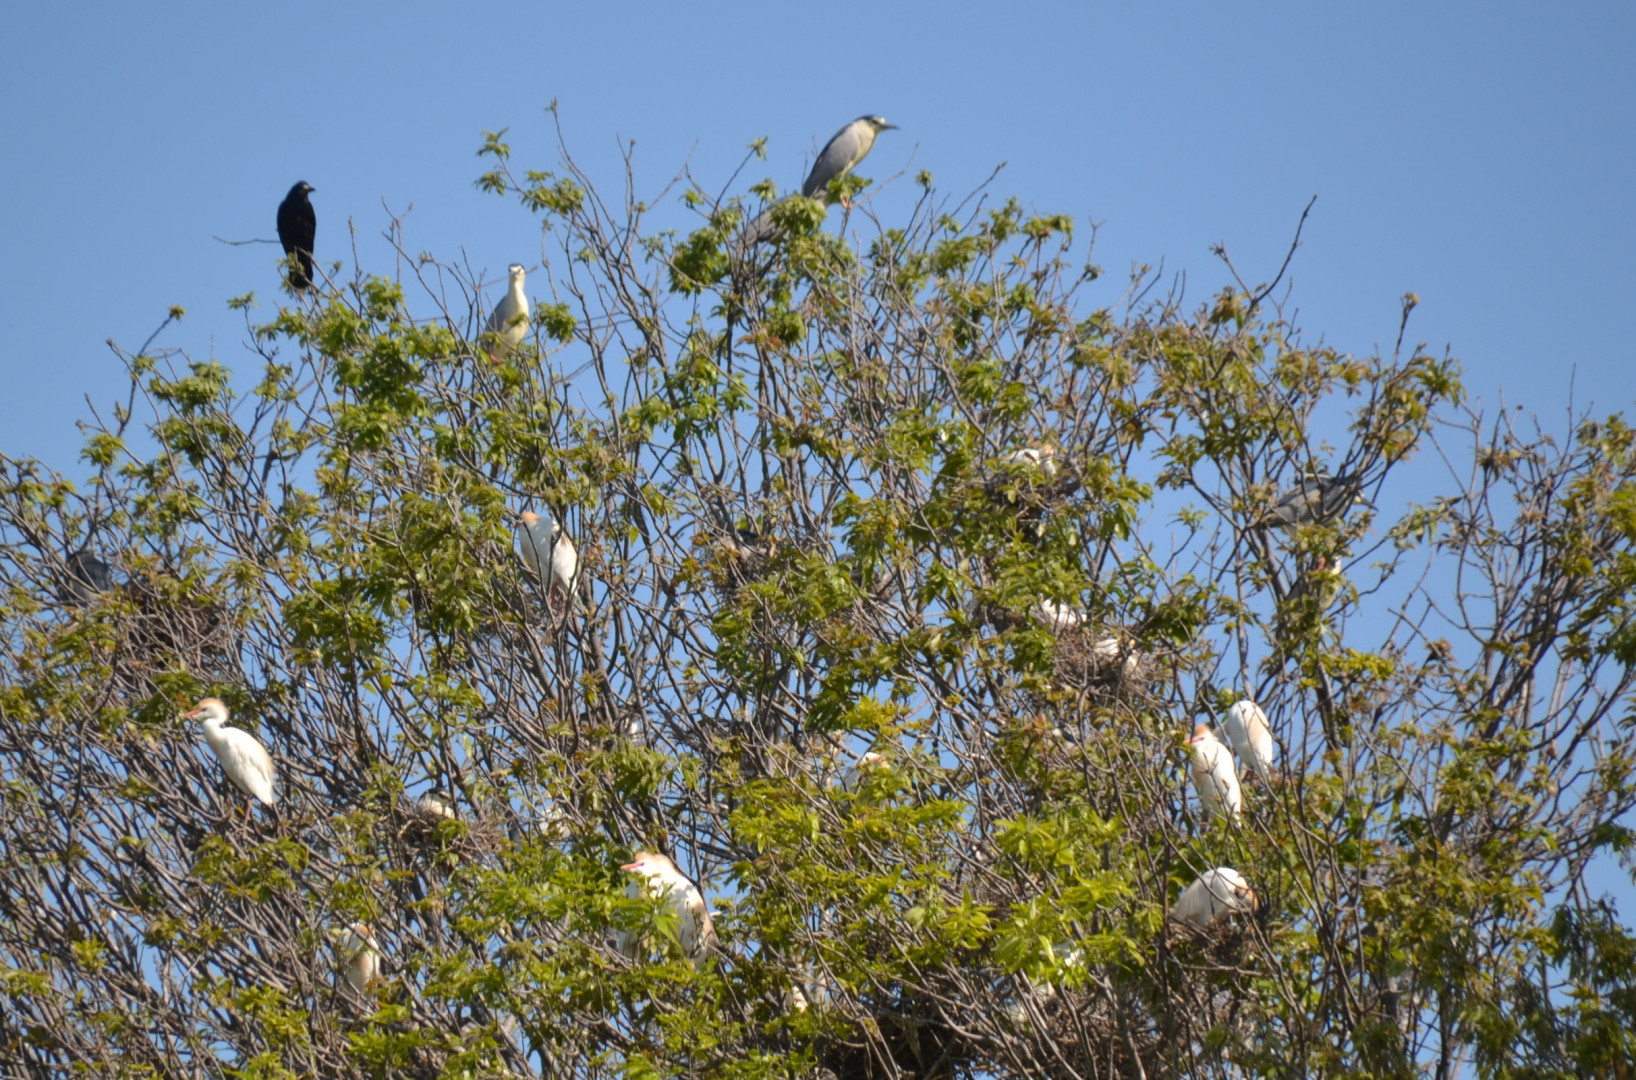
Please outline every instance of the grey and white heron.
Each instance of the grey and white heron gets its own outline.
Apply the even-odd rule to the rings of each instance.
[[[525,290],[525,268],[518,263],[509,266],[508,290],[495,307],[485,326],[484,334],[489,338],[486,350],[490,360],[497,363],[505,359],[521,344],[528,334],[530,305]]]
[[[1218,920],[1234,913],[1255,911],[1258,905],[1258,898],[1239,872],[1229,867],[1216,867],[1201,874],[1184,890],[1170,911],[1171,921],[1200,929],[1207,927]]]
[[[1342,474],[1337,476],[1318,475],[1283,493],[1275,505],[1260,522],[1261,526],[1290,529],[1331,520],[1342,516],[1353,505],[1366,503],[1361,494],[1363,484],[1362,477],[1355,474]]]
[[[831,181],[850,172],[868,155],[880,132],[898,129],[879,115],[869,114],[852,121],[834,134],[820,152],[802,186],[801,193],[806,197],[824,196]],[[741,252],[759,243],[772,240],[779,231],[772,221],[771,208],[764,210],[746,226],[741,242]]]
[[[815,161],[802,187],[802,196],[813,197],[826,191],[831,181],[848,173],[868,155],[880,133],[898,128],[878,115],[863,115],[836,132],[826,144]]]

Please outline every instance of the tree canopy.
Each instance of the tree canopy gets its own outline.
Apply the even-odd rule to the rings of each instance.
[[[502,134],[487,135],[480,181],[543,238],[527,338],[508,353],[481,329],[496,294],[450,263],[406,249],[390,273],[316,260],[314,288],[262,323],[244,295],[249,381],[174,348],[121,349],[129,386],[88,427],[81,478],[24,457],[0,457],[0,866],[0,1058],[22,1075],[956,1077],[1628,1075],[1636,1047],[1636,937],[1583,877],[1598,854],[1628,852],[1633,775],[1630,600],[1636,572],[1636,438],[1621,416],[1580,416],[1563,432],[1470,403],[1456,361],[1410,345],[1362,358],[1305,337],[1270,284],[1242,281],[1195,305],[1145,269],[1110,284],[1074,222],[980,193],[950,198],[922,174],[902,221],[874,215],[868,179],[848,174],[816,197],[711,192],[686,173],[656,195],[592,181],[560,146],[551,171],[521,170]],[[213,695],[276,761],[276,805],[249,807],[185,712]],[[643,850],[665,854],[700,888],[720,945],[686,952],[678,912],[621,868]],[[514,536],[525,509],[573,540],[580,571],[566,589],[526,567]],[[1243,809],[1205,812],[1187,740],[1211,724]],[[1260,704],[1277,750],[1270,768],[1234,767],[1225,716],[1240,699]],[[1192,882],[1223,867],[1247,889],[1209,922],[1175,907]],[[763,244],[742,237],[763,202],[777,227]],[[680,202],[691,228],[650,226]]]

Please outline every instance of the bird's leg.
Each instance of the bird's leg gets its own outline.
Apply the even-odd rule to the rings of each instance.
[[[246,812],[244,822],[245,827],[248,827],[253,806],[253,799],[247,797],[246,802]]]

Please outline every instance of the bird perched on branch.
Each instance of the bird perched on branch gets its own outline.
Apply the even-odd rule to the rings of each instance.
[[[1206,724],[1197,724],[1189,741],[1192,779],[1204,809],[1214,816],[1237,822],[1241,812],[1242,794],[1231,755]]]
[[[825,195],[831,181],[848,173],[868,155],[880,133],[898,128],[879,115],[865,115],[849,123],[835,133],[820,152],[802,186],[802,195],[809,198]],[[771,239],[778,232],[772,221],[770,210],[764,210],[745,228],[743,248]]]
[[[860,756],[843,774],[840,781],[841,790],[848,792],[857,792],[867,777],[874,772],[891,772],[891,764],[885,756],[875,751],[868,751]]]
[[[315,189],[304,180],[293,185],[280,205],[277,214],[277,232],[286,257],[291,257],[295,261],[288,274],[289,285],[299,293],[312,285],[314,270],[313,255],[316,231],[316,215],[308,197]]]
[[[1362,478],[1355,474],[1343,474],[1333,477],[1320,474],[1285,492],[1259,524],[1265,528],[1275,527],[1291,530],[1298,527],[1327,521],[1341,516],[1353,505],[1366,504],[1362,496]]]
[[[1230,914],[1237,912],[1253,912],[1259,903],[1256,896],[1240,873],[1230,867],[1218,867],[1206,871],[1193,881],[1182,893],[1171,909],[1170,917],[1176,923],[1202,929]]]
[[[517,531],[517,540],[523,560],[547,588],[549,597],[559,586],[571,597],[576,586],[579,563],[578,553],[572,541],[551,516],[525,511],[520,514],[521,524]]]
[[[110,591],[114,586],[113,572],[109,564],[98,557],[87,547],[73,553],[66,560],[67,573],[58,586],[57,595],[60,602],[84,605],[91,603],[97,595]]]
[[[342,929],[331,929],[328,934],[335,946],[343,977],[353,992],[361,996],[381,977],[383,962],[381,948],[370,925],[361,922]]]
[[[509,266],[509,288],[489,317],[484,332],[488,339],[486,347],[489,359],[497,363],[509,356],[522,342],[528,334],[530,306],[525,290],[525,268],[519,264]]]
[[[835,133],[823,148],[803,184],[802,194],[808,198],[826,192],[831,181],[847,174],[869,154],[879,134],[897,127],[878,115],[864,115],[851,122]]]
[[[258,740],[247,731],[226,725],[229,715],[227,707],[219,698],[207,697],[187,714],[185,718],[202,721],[205,739],[219,760],[228,778],[244,793],[270,807],[275,804],[274,785],[275,770],[271,756]],[[247,822],[252,804],[247,798],[246,817]]]
[[[626,895],[633,899],[648,897],[662,899],[676,918],[676,938],[688,959],[697,971],[718,944],[711,917],[700,891],[676,866],[670,858],[660,853],[643,851],[636,854],[632,862],[622,865],[621,870],[638,876],[627,884]],[[638,931],[619,931],[618,946],[621,953],[633,960],[638,958],[642,937]]]
[[[1276,756],[1276,748],[1265,712],[1253,701],[1246,699],[1237,702],[1228,709],[1224,725],[1240,765],[1241,774],[1246,769],[1254,771],[1267,781],[1273,779],[1273,766]]]

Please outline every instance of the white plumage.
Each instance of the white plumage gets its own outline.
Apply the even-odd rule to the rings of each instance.
[[[891,766],[888,760],[879,752],[869,751],[860,756],[845,772],[841,777],[840,786],[844,792],[857,792],[867,776],[876,772],[891,772]]]
[[[529,331],[529,302],[524,289],[525,269],[519,263],[509,266],[509,284],[507,293],[503,296],[489,318],[484,331],[491,337],[487,350],[490,360],[502,361],[521,344]]]
[[[524,510],[520,516],[522,523],[517,530],[517,543],[524,562],[553,593],[559,587],[572,596],[578,574],[578,553],[572,541],[551,516]]]
[[[1226,867],[1218,867],[1206,871],[1185,889],[1171,909],[1170,915],[1173,921],[1202,929],[1230,913],[1254,911],[1258,902],[1255,894],[1236,870]]]
[[[275,803],[273,784],[275,772],[271,756],[255,737],[243,730],[225,725],[230,713],[222,700],[212,697],[201,700],[195,708],[186,714],[187,718],[202,721],[206,740],[217,757],[229,779],[243,792],[269,806]]]
[[[1001,460],[1006,464],[1021,466],[1032,466],[1044,477],[1048,479],[1056,476],[1058,469],[1055,459],[1057,451],[1052,443],[1045,443],[1037,447],[1026,447],[1011,452],[1003,456]]]
[[[1239,818],[1242,804],[1241,791],[1231,755],[1205,724],[1197,724],[1190,740],[1191,775],[1200,800],[1208,813],[1235,821]]]
[[[1084,622],[1084,616],[1067,606],[1047,599],[1040,599],[1030,611],[1030,615],[1045,628],[1059,634],[1066,630],[1076,628]]]
[[[361,995],[380,979],[382,970],[382,954],[372,928],[366,923],[356,923],[347,928],[330,931],[330,936],[335,945],[343,977],[354,992]]]
[[[632,862],[620,868],[637,876],[627,884],[626,895],[631,898],[653,897],[664,900],[676,917],[676,935],[685,955],[697,970],[718,944],[711,917],[700,891],[666,855],[653,852],[638,852]],[[642,941],[641,932],[621,930],[618,934],[618,949],[630,959],[638,959]]]
[[[1253,701],[1247,699],[1236,702],[1228,711],[1224,724],[1235,753],[1239,760],[1241,770],[1252,769],[1265,779],[1272,780],[1276,749],[1265,712]]]

